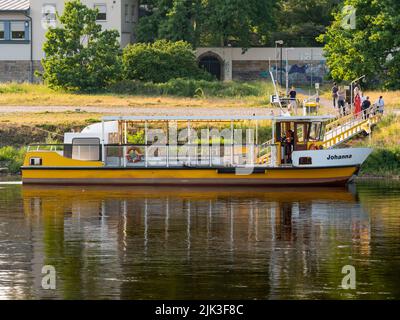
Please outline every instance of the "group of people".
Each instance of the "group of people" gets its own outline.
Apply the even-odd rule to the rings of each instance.
[[[352,102],[354,106],[353,113],[357,116],[361,116],[365,119],[367,116],[367,111],[371,106],[370,96],[365,97],[361,90],[360,86],[357,82],[354,87],[353,96],[354,97]],[[343,116],[349,113],[346,110],[346,92],[344,87],[339,87],[335,81],[332,88],[333,107],[339,109],[339,113]],[[383,114],[384,110],[384,103],[383,96],[380,96],[376,103],[377,111]]]

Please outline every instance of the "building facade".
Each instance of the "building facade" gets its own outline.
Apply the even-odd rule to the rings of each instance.
[[[30,81],[35,81],[33,74],[35,70],[41,69],[41,59],[45,56],[42,49],[45,39],[45,35],[49,27],[57,25],[56,11],[61,16],[66,1],[62,0],[0,0],[0,82],[19,81],[17,82]],[[96,21],[105,29],[113,29],[119,31],[121,47],[125,47],[127,44],[135,42],[135,35],[134,30],[139,18],[139,0],[81,0],[86,6],[100,10]]]

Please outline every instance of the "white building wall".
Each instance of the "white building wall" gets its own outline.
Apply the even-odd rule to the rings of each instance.
[[[26,60],[30,60],[30,44],[15,44],[9,43],[11,44],[0,44],[0,61],[4,60],[7,61],[15,61]]]
[[[58,14],[61,15],[64,9],[65,0],[33,0],[31,3],[31,16],[33,20],[33,60],[40,60],[45,56],[42,49],[45,38],[46,29],[42,21],[42,9],[44,5],[48,5],[55,4]],[[107,8],[107,20],[97,22],[105,29],[116,29],[121,35],[121,0],[81,0],[84,4],[91,8],[93,8],[95,4],[106,4]]]
[[[0,43],[0,61],[4,60],[9,61],[30,60],[30,44],[25,41],[13,41],[12,43],[9,41],[5,41],[2,43]],[[5,13],[0,13],[0,21],[24,21],[28,20],[24,14],[20,13],[9,14]]]

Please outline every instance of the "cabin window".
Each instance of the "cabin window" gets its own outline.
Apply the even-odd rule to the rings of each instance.
[[[304,143],[305,139],[305,126],[302,124],[297,124],[296,127],[296,132],[297,142],[300,143]]]
[[[72,159],[80,160],[85,161],[99,161],[101,157],[100,154],[101,150],[100,145],[100,138],[74,138],[72,142]]]
[[[309,136],[309,140],[312,141],[318,141],[320,140],[322,124],[323,123],[317,122],[313,123],[311,123]]]
[[[311,165],[312,163],[312,158],[310,157],[300,157],[299,160],[299,165]]]
[[[32,158],[30,158],[29,162],[30,166],[41,166],[42,164],[42,158],[36,157]]]

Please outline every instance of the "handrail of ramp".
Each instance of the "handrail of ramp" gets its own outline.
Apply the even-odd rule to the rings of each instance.
[[[339,144],[364,131],[369,134],[371,130],[371,126],[380,121],[381,115],[378,111],[377,105],[372,105],[371,107],[356,114],[351,114],[340,118],[327,125],[327,129],[331,129],[325,132],[324,145],[323,143],[324,148],[331,148]]]

